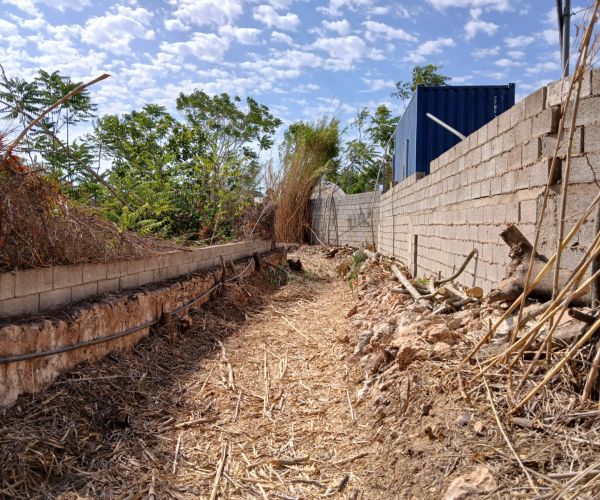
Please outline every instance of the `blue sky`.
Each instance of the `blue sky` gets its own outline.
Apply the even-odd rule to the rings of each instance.
[[[172,108],[177,94],[199,88],[211,93],[226,92],[243,96],[252,95],[286,122],[315,118],[320,114],[338,111],[346,121],[361,107],[387,103],[399,112],[400,104],[389,97],[395,81],[409,79],[412,66],[427,63],[442,64],[454,84],[517,84],[517,98],[522,98],[548,81],[560,76],[554,0],[434,0],[386,2],[379,0],[0,0],[0,60],[9,76],[31,77],[38,68],[61,73],[83,81],[107,72],[113,76],[91,89],[100,112],[125,112],[152,101]]]

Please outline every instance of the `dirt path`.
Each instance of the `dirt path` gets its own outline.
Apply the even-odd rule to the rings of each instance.
[[[369,469],[375,450],[367,437],[370,425],[357,412],[348,371],[352,346],[349,340],[350,326],[345,314],[352,304],[352,295],[346,283],[334,278],[321,259],[303,255],[308,278],[297,278],[283,287],[272,286],[278,275],[231,287],[225,296],[193,314],[194,326],[183,334],[164,332],[142,341],[132,353],[116,355],[62,377],[45,393],[21,398],[16,406],[1,414],[0,445],[0,493],[10,496],[165,498],[313,498],[327,496],[346,498],[386,498],[377,484],[377,472]]]

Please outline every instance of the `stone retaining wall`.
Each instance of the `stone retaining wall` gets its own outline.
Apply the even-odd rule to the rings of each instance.
[[[107,263],[58,266],[0,273],[0,317],[33,314],[75,301],[106,293],[130,289],[154,282],[158,282],[219,264],[221,255],[227,260],[235,260],[259,252],[264,252],[271,248],[271,241],[249,241],[216,245],[192,250],[171,252],[155,257]]]

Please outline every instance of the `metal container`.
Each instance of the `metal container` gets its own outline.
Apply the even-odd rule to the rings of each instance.
[[[513,106],[515,101],[515,84],[497,86],[452,86],[418,87],[395,131],[394,158],[394,182],[397,182],[417,172],[428,174],[430,162],[458,143],[461,139],[426,116],[428,112],[466,136],[477,130],[493,119]]]

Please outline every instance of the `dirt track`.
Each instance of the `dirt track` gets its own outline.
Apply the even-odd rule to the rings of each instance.
[[[321,497],[384,498],[388,496],[378,480],[378,471],[369,469],[375,451],[368,437],[371,424],[361,416],[353,400],[356,389],[349,380],[350,357],[353,347],[346,313],[353,303],[349,285],[333,277],[330,268],[324,268],[322,259],[303,256],[308,275],[281,287],[274,286],[279,275],[228,288],[226,295],[191,315],[195,324],[186,333],[162,332],[143,341],[132,353],[111,356],[60,378],[53,387],[41,394],[22,397],[14,407],[4,413],[0,437],[0,492],[8,496],[138,498],[156,497],[207,498],[217,494],[220,498],[310,498]]]

